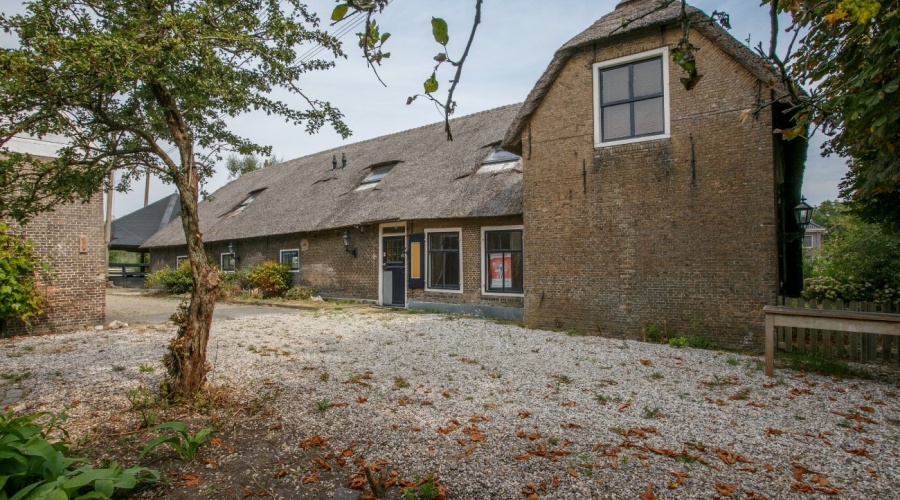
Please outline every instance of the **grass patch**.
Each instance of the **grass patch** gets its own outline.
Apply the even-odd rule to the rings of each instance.
[[[658,407],[643,407],[643,413],[644,417],[648,419],[653,419],[661,417],[662,415],[661,409]]]
[[[30,378],[32,374],[30,371],[25,371],[21,373],[8,372],[0,374],[0,378],[4,380],[10,381],[10,383],[17,383],[23,380]]]
[[[112,367],[112,371],[117,372],[121,372],[125,371],[125,367],[121,365],[113,365]]]
[[[394,378],[394,382],[393,383],[394,389],[402,389],[410,387],[410,384],[404,377],[398,376]]]
[[[827,357],[823,355],[815,353],[783,353],[777,358],[782,365],[794,370],[815,373],[823,375],[838,377],[865,377],[866,373],[854,368],[844,361]]]

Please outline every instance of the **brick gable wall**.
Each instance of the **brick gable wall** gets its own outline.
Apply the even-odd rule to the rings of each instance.
[[[61,206],[52,212],[40,215],[25,226],[12,226],[11,233],[32,240],[36,255],[51,266],[50,275],[40,272],[40,285],[44,298],[43,314],[32,320],[30,327],[10,321],[7,334],[38,333],[55,333],[104,323],[105,307],[105,288],[107,276],[107,253],[104,236],[102,196],[96,195],[87,203],[74,203]]]
[[[526,282],[525,319],[528,326],[576,330],[609,336],[640,337],[647,323],[665,325],[680,335],[703,333],[721,345],[736,348],[761,348],[763,336],[762,305],[774,303],[778,285],[775,182],[771,117],[768,107],[757,118],[740,119],[745,110],[756,108],[757,80],[697,32],[691,34],[703,80],[691,91],[683,90],[680,67],[669,65],[671,138],[594,149],[593,142],[593,100],[592,63],[675,44],[680,32],[654,30],[646,35],[628,37],[615,45],[582,51],[569,61],[523,131],[524,177],[524,220],[528,241],[525,254]]]

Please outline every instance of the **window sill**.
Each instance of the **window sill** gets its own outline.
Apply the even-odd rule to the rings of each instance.
[[[425,290],[426,292],[447,293],[458,294],[462,294],[463,292],[462,288],[457,289],[435,288],[430,288],[426,287]]]
[[[600,149],[608,147],[624,145],[645,142],[670,139],[671,135],[667,133],[667,134],[639,137],[607,142],[595,143],[594,146],[595,149]]]
[[[520,292],[496,292],[482,291],[481,296],[501,297],[520,298],[524,298],[524,293]]]

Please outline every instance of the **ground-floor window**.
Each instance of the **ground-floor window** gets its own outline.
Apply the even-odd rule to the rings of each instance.
[[[439,290],[461,290],[461,265],[460,230],[453,231],[427,232],[427,288]]]
[[[222,253],[220,263],[221,270],[224,272],[234,272],[236,267],[235,264],[235,258],[234,254],[230,253]]]
[[[176,259],[176,267],[180,267],[183,263],[188,261],[188,256],[177,256]]]
[[[280,250],[280,263],[288,267],[291,272],[299,272],[299,253],[300,253],[298,249],[292,249],[290,250]]]
[[[484,258],[484,291],[491,293],[504,293],[521,294],[524,290],[523,263],[523,230],[519,227],[516,228],[483,228]]]

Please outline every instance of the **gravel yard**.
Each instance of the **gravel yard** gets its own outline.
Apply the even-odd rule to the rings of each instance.
[[[274,465],[242,483],[224,477],[227,471],[262,464],[248,449],[208,446],[203,453],[216,465],[196,466],[199,481],[166,491],[173,498],[208,496],[235,498],[257,490],[282,498],[329,498],[337,488],[348,486],[357,470],[354,460],[385,461],[384,469],[409,480],[437,473],[450,498],[621,498],[639,498],[650,487],[657,498],[811,498],[837,495],[842,498],[900,498],[900,385],[895,372],[869,379],[828,377],[778,368],[775,379],[763,376],[762,357],[526,329],[483,320],[404,312],[332,310],[328,311],[287,311],[283,314],[216,320],[209,345],[212,384],[227,386],[233,394],[267,395],[273,411],[245,429],[266,436],[264,452]],[[167,324],[107,331],[0,340],[0,369],[6,385],[23,391],[15,410],[68,410],[73,442],[102,426],[136,419],[125,392],[138,386],[155,387],[163,371],[159,360],[173,331]]]

